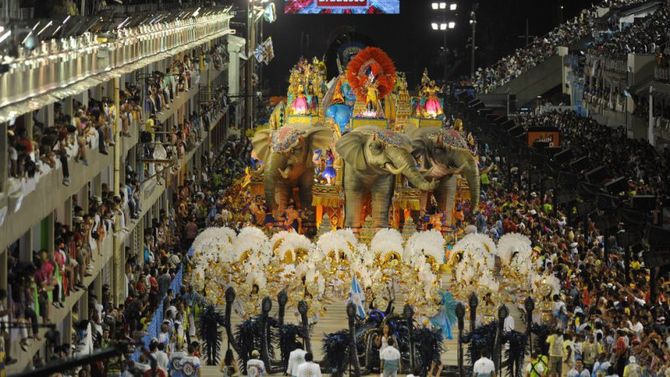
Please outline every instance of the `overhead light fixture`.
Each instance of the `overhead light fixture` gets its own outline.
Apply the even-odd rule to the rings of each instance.
[[[5,31],[4,34],[0,35],[0,43],[4,42],[12,33],[11,29],[7,30],[6,29],[6,33]]]
[[[449,22],[448,24],[448,28],[450,29],[454,29],[456,25],[456,23],[452,21],[453,22]]]
[[[447,23],[441,23],[439,28],[441,29],[439,30],[445,31],[443,30],[447,30]]]
[[[431,23],[431,26],[433,30],[437,30],[439,29],[439,25],[436,23]]]
[[[451,11],[455,11],[457,8],[457,3],[451,3],[449,7]]]

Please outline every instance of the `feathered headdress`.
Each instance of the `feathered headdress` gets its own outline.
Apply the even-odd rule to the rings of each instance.
[[[385,262],[393,258],[398,260],[398,262],[402,262],[403,248],[403,239],[401,234],[395,229],[381,229],[376,233],[371,242],[371,246],[370,248],[374,255],[378,257],[380,261]]]
[[[359,52],[349,63],[347,67],[347,79],[351,87],[359,100],[364,100],[367,94],[365,88],[370,76],[374,77],[379,93],[379,98],[383,98],[392,91],[396,80],[396,69],[394,63],[384,51],[378,48],[372,47],[367,47]]]

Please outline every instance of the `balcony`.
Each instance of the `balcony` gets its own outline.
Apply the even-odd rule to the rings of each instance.
[[[136,70],[147,65],[234,32],[228,27],[232,15],[227,12],[211,16],[199,17],[117,30],[115,38],[99,39],[90,34],[58,40],[45,41],[35,50],[31,52],[20,51],[20,57],[8,65],[9,72],[0,75],[0,92],[4,93],[0,101],[0,122],[4,122],[57,101],[70,95],[73,87],[80,92],[116,77]]]
[[[54,211],[57,206],[76,193],[86,184],[114,163],[114,148],[109,148],[110,155],[102,155],[95,149],[88,150],[88,166],[75,162],[73,150],[69,152],[70,186],[62,185],[62,170],[58,161],[54,169],[49,168],[32,178],[14,181],[15,191],[7,195],[0,194],[0,211],[4,207],[7,212],[3,223],[0,223],[0,250],[4,250],[10,244],[23,235],[29,228]],[[163,122],[173,117],[175,113],[198,94],[197,88],[186,92],[179,93],[170,109],[159,114],[158,118]],[[138,143],[139,137],[139,129],[132,129],[130,137],[120,137],[122,157],[127,155],[128,151]],[[212,68],[200,75],[204,82],[215,80],[223,71]],[[92,145],[97,146],[97,141],[93,141]]]

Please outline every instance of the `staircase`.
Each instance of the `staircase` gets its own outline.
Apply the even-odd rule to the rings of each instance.
[[[323,359],[322,347],[323,345],[322,341],[325,334],[335,332],[347,328],[346,306],[342,303],[334,303],[326,305],[326,313],[313,328],[311,332],[311,342],[314,359],[318,361]],[[454,339],[445,339],[443,343],[443,350],[441,359],[444,366],[443,374],[445,369],[456,368],[458,364],[457,354],[458,350],[458,343],[456,339],[457,333],[457,328],[455,323],[452,332],[454,335]],[[506,303],[507,307],[514,318],[517,331],[525,331],[525,326],[522,320],[521,314],[516,304],[512,303]],[[296,308],[286,308],[285,322],[291,324],[299,324],[300,318]],[[203,366],[202,377],[220,376],[219,366]],[[404,299],[401,294],[397,291],[395,304],[396,312],[401,311],[404,305]],[[233,331],[242,320],[239,316],[234,313],[232,315],[232,323]],[[270,316],[277,317],[277,306],[275,302]],[[464,344],[464,356],[467,351],[467,345]],[[465,332],[469,327],[466,317],[466,321]],[[445,283],[442,288],[449,289]],[[226,344],[226,339],[221,344]],[[219,310],[224,311],[223,306]]]

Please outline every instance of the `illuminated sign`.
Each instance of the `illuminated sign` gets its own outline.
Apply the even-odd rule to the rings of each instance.
[[[551,127],[552,128],[532,128],[528,130],[527,135],[527,141],[529,146],[531,147],[537,143],[545,144],[549,147],[555,148],[560,147],[561,143],[561,135],[559,130],[555,128]]]
[[[287,14],[398,14],[400,10],[399,0],[284,0],[284,13]]]

